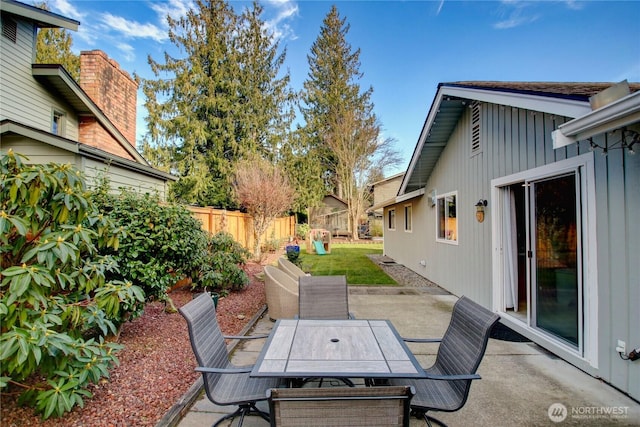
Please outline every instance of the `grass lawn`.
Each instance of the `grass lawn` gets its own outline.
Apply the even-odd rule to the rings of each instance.
[[[304,248],[301,248],[301,252],[300,256],[302,268],[314,275],[346,275],[348,285],[366,285],[393,286],[398,284],[390,277],[377,265],[368,258],[366,254],[382,254],[382,244],[331,244],[331,253],[323,255],[307,254]]]

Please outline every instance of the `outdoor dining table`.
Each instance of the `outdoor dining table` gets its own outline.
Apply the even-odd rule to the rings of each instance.
[[[333,320],[281,319],[276,322],[256,362],[250,375],[256,377],[304,378],[311,377],[356,378],[417,378],[425,376],[425,372],[390,321],[386,320],[363,320],[359,319]]]

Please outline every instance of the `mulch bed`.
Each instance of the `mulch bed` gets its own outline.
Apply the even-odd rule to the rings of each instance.
[[[41,420],[30,407],[18,407],[16,394],[6,393],[1,396],[0,424],[5,427],[39,426],[50,427],[58,426],[115,427],[133,426],[137,427],[154,426],[164,415],[187,391],[200,375],[194,369],[196,362],[190,346],[186,322],[179,313],[167,314],[163,303],[154,302],[147,305],[143,316],[122,326],[118,342],[126,347],[117,354],[121,364],[110,371],[112,376],[89,388],[94,397],[86,400],[84,408],[77,408],[58,419]],[[244,267],[250,278],[250,285],[241,291],[233,292],[219,300],[217,318],[224,335],[237,335],[265,304],[264,283],[255,276],[262,272],[263,265],[274,260],[277,254],[271,254],[261,263],[249,263]],[[170,295],[177,309],[191,300],[194,294],[187,287],[173,290]]]

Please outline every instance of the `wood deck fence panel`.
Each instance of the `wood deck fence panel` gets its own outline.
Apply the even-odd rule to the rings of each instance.
[[[201,207],[187,206],[193,216],[202,222],[202,228],[212,234],[222,231],[230,233],[236,241],[248,249],[253,249],[253,219],[251,215],[237,211],[230,211],[206,207]],[[274,238],[284,242],[295,235],[295,217],[292,216],[276,218],[264,234],[261,239],[263,243]]]

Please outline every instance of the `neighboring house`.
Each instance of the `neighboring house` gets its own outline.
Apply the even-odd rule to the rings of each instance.
[[[173,175],[152,168],[135,148],[136,128],[136,108],[138,84],[102,51],[81,52],[80,85],[75,81],[61,65],[34,64],[36,32],[38,28],[60,28],[77,31],[79,22],[26,4],[10,0],[0,0],[2,31],[0,46],[0,148],[3,153],[10,149],[28,157],[30,163],[70,163],[85,173],[91,186],[94,178],[102,174],[107,175],[113,189],[124,187],[141,192],[157,192],[164,200],[167,190],[167,182],[176,179]]]
[[[369,218],[369,228],[379,227],[380,231],[382,229],[383,207],[394,201],[402,182],[405,173],[399,173],[371,184],[371,190],[373,197],[372,206],[366,210]]]
[[[351,234],[348,230],[348,215],[347,202],[334,195],[328,195],[323,198],[320,206],[310,209],[309,223],[313,229],[325,229],[331,232],[333,236],[350,236]]]
[[[640,155],[634,153],[640,150],[640,84],[460,82],[440,83],[396,199],[385,204],[384,254],[435,282],[457,296],[466,295],[501,314],[503,323],[588,373],[615,386],[636,400],[640,399],[640,363],[623,360],[616,349],[619,340],[626,344],[626,355],[640,344]]]

